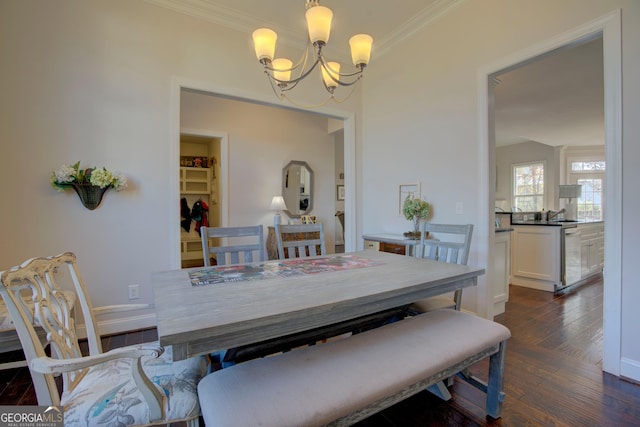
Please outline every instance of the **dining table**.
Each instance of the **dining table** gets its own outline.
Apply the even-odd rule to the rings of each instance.
[[[159,342],[163,346],[172,346],[173,359],[178,360],[297,333],[402,306],[424,298],[476,285],[478,276],[485,273],[484,268],[453,264],[370,250],[297,259],[277,260],[227,266],[200,267],[156,272],[152,274],[153,296]]]

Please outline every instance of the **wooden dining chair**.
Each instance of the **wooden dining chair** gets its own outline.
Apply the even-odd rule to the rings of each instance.
[[[473,230],[473,224],[460,225],[448,224],[433,224],[424,222],[421,226],[421,238],[420,243],[416,249],[416,257],[425,258],[447,263],[466,265],[468,260]],[[410,312],[421,313],[447,308],[460,309],[462,289],[455,291],[453,297],[443,296],[437,296],[421,300],[413,303],[410,308]],[[432,235],[433,239],[428,238],[426,232]]]
[[[64,425],[145,425],[175,421],[187,421],[190,426],[197,426],[200,410],[197,395],[197,384],[207,371],[207,364],[202,357],[172,363],[171,346],[164,349],[156,343],[117,348],[105,353],[102,349],[95,315],[125,310],[123,305],[94,308],[89,299],[86,288],[76,264],[76,256],[69,252],[53,257],[31,259],[9,270],[0,272],[0,293],[12,318],[28,363],[39,405],[64,406]],[[64,284],[73,287],[85,321],[90,356],[83,356],[77,338],[71,306],[63,292]],[[40,325],[47,332],[47,341],[43,344],[38,337],[34,324]],[[54,374],[62,374],[62,394],[58,391]],[[50,345],[51,357],[45,351],[45,344]],[[25,300],[33,301],[33,310],[26,304]]]
[[[265,260],[265,249],[263,231],[263,225],[255,226],[225,227],[201,227],[200,232],[205,266],[210,266],[213,255],[216,261],[216,265],[228,265],[233,264],[248,263]],[[221,245],[220,243],[221,238],[223,240]]]
[[[0,296],[0,353],[7,353],[6,361],[0,362],[0,370],[12,369],[27,366],[27,361],[23,358],[16,360],[18,356],[14,354],[9,355],[8,353],[13,353],[22,350],[21,344],[15,328],[14,322],[3,299]],[[63,297],[67,300],[70,307],[74,307],[76,298],[74,291],[64,290]],[[34,304],[29,297],[23,296],[25,307],[33,321]],[[46,342],[46,332],[36,323],[34,323],[36,332],[41,342]],[[71,310],[72,316],[75,311]]]
[[[304,258],[309,256],[326,255],[326,249],[323,225],[322,223],[310,224],[306,224],[284,225],[275,223],[275,231],[279,257],[281,260],[289,258]]]

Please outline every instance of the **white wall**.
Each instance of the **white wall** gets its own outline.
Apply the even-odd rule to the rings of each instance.
[[[396,212],[397,187],[400,183],[421,181],[423,196],[434,206],[432,222],[476,223],[469,264],[475,265],[481,254],[486,258],[492,238],[483,219],[488,215],[478,209],[489,196],[480,190],[489,186],[479,178],[488,165],[480,163],[485,156],[479,145],[478,74],[481,69],[601,17],[618,8],[622,9],[622,56],[623,94],[640,93],[640,2],[629,0],[542,0],[534,2],[523,0],[471,0],[462,3],[442,18],[393,49],[371,68],[364,82],[363,99],[364,128],[362,161],[363,165],[363,231],[368,232],[402,232],[407,224]],[[640,174],[636,165],[640,157],[640,145],[636,143],[640,134],[640,121],[632,119],[640,114],[640,96],[623,96],[622,144],[623,160],[623,195],[623,254],[622,313],[606,313],[610,320],[622,316],[621,352],[622,373],[640,380],[640,346],[636,326],[640,321],[640,312],[634,307],[640,299],[640,266],[636,261],[640,255],[640,225],[635,219],[640,208],[640,201],[634,188]],[[485,312],[487,304],[478,304],[475,290],[464,291],[465,308]],[[486,295],[486,283],[480,282],[477,295]],[[463,214],[455,214],[456,202],[463,202]]]
[[[181,97],[181,128],[226,132],[229,137],[229,207],[221,207],[229,211],[229,226],[236,226],[262,223],[265,227],[273,225],[273,213],[270,209],[271,197],[282,194],[282,169],[290,160],[306,161],[314,173],[313,209],[310,214],[315,215],[324,224],[327,250],[332,253],[334,245],[334,164],[335,151],[334,136],[328,133],[327,118],[319,115],[238,101],[205,94],[183,91]]]
[[[98,305],[126,302],[128,284],[140,284],[140,302],[152,302],[151,273],[172,268],[176,251],[167,232],[175,227],[176,202],[167,189],[177,187],[177,176],[168,172],[176,165],[171,156],[172,147],[177,146],[177,130],[172,128],[175,80],[194,82],[248,98],[277,102],[252,50],[250,35],[220,27],[209,22],[180,14],[137,0],[59,0],[54,2],[0,1],[0,88],[2,95],[0,106],[1,151],[0,192],[4,207],[0,224],[0,271],[34,256],[52,255],[65,251],[75,252],[94,303]],[[69,192],[60,195],[48,185],[51,172],[64,164],[72,164],[79,160],[86,166],[102,165],[129,177],[130,187],[121,193],[109,191],[98,209],[89,211],[82,207],[76,195]],[[135,319],[104,325],[106,333],[154,324],[153,312],[148,312]],[[330,108],[359,114],[360,92],[360,87],[348,101]],[[311,104],[318,101],[311,89],[302,88],[297,101]],[[281,166],[276,164],[274,180],[262,194],[276,190]],[[251,173],[237,154],[232,152],[236,170]],[[230,212],[231,218],[248,218],[248,212]],[[267,221],[269,200],[264,200],[262,216]],[[299,154],[294,152],[282,152],[283,158]],[[235,207],[242,200],[231,200]]]

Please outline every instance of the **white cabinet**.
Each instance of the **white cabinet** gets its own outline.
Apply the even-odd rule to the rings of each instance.
[[[556,285],[561,285],[561,266],[560,239],[561,227],[549,226],[523,225],[525,226],[513,226],[512,238],[511,242],[512,246],[512,273],[512,284],[553,292]]]
[[[579,229],[581,233],[581,275],[583,279],[593,274],[601,272],[604,265],[604,223],[579,225]]]
[[[511,249],[510,240],[510,232],[505,231],[495,233],[494,260],[494,283],[491,285],[494,305],[493,312],[494,316],[505,312],[505,304],[508,300],[509,290],[511,257],[510,254]]]
[[[211,193],[212,184],[211,179],[211,168],[180,167],[180,193],[183,194],[206,195],[208,197]]]

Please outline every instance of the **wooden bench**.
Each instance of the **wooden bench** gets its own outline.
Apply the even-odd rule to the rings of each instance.
[[[207,426],[286,426],[351,425],[465,369],[480,360],[490,356],[488,385],[472,378],[470,383],[487,393],[486,414],[494,418],[500,418],[503,399],[503,382],[506,342],[511,335],[507,328],[497,323],[455,310],[441,310],[423,314],[343,339],[239,364],[210,374],[199,383],[198,392],[204,421]]]

